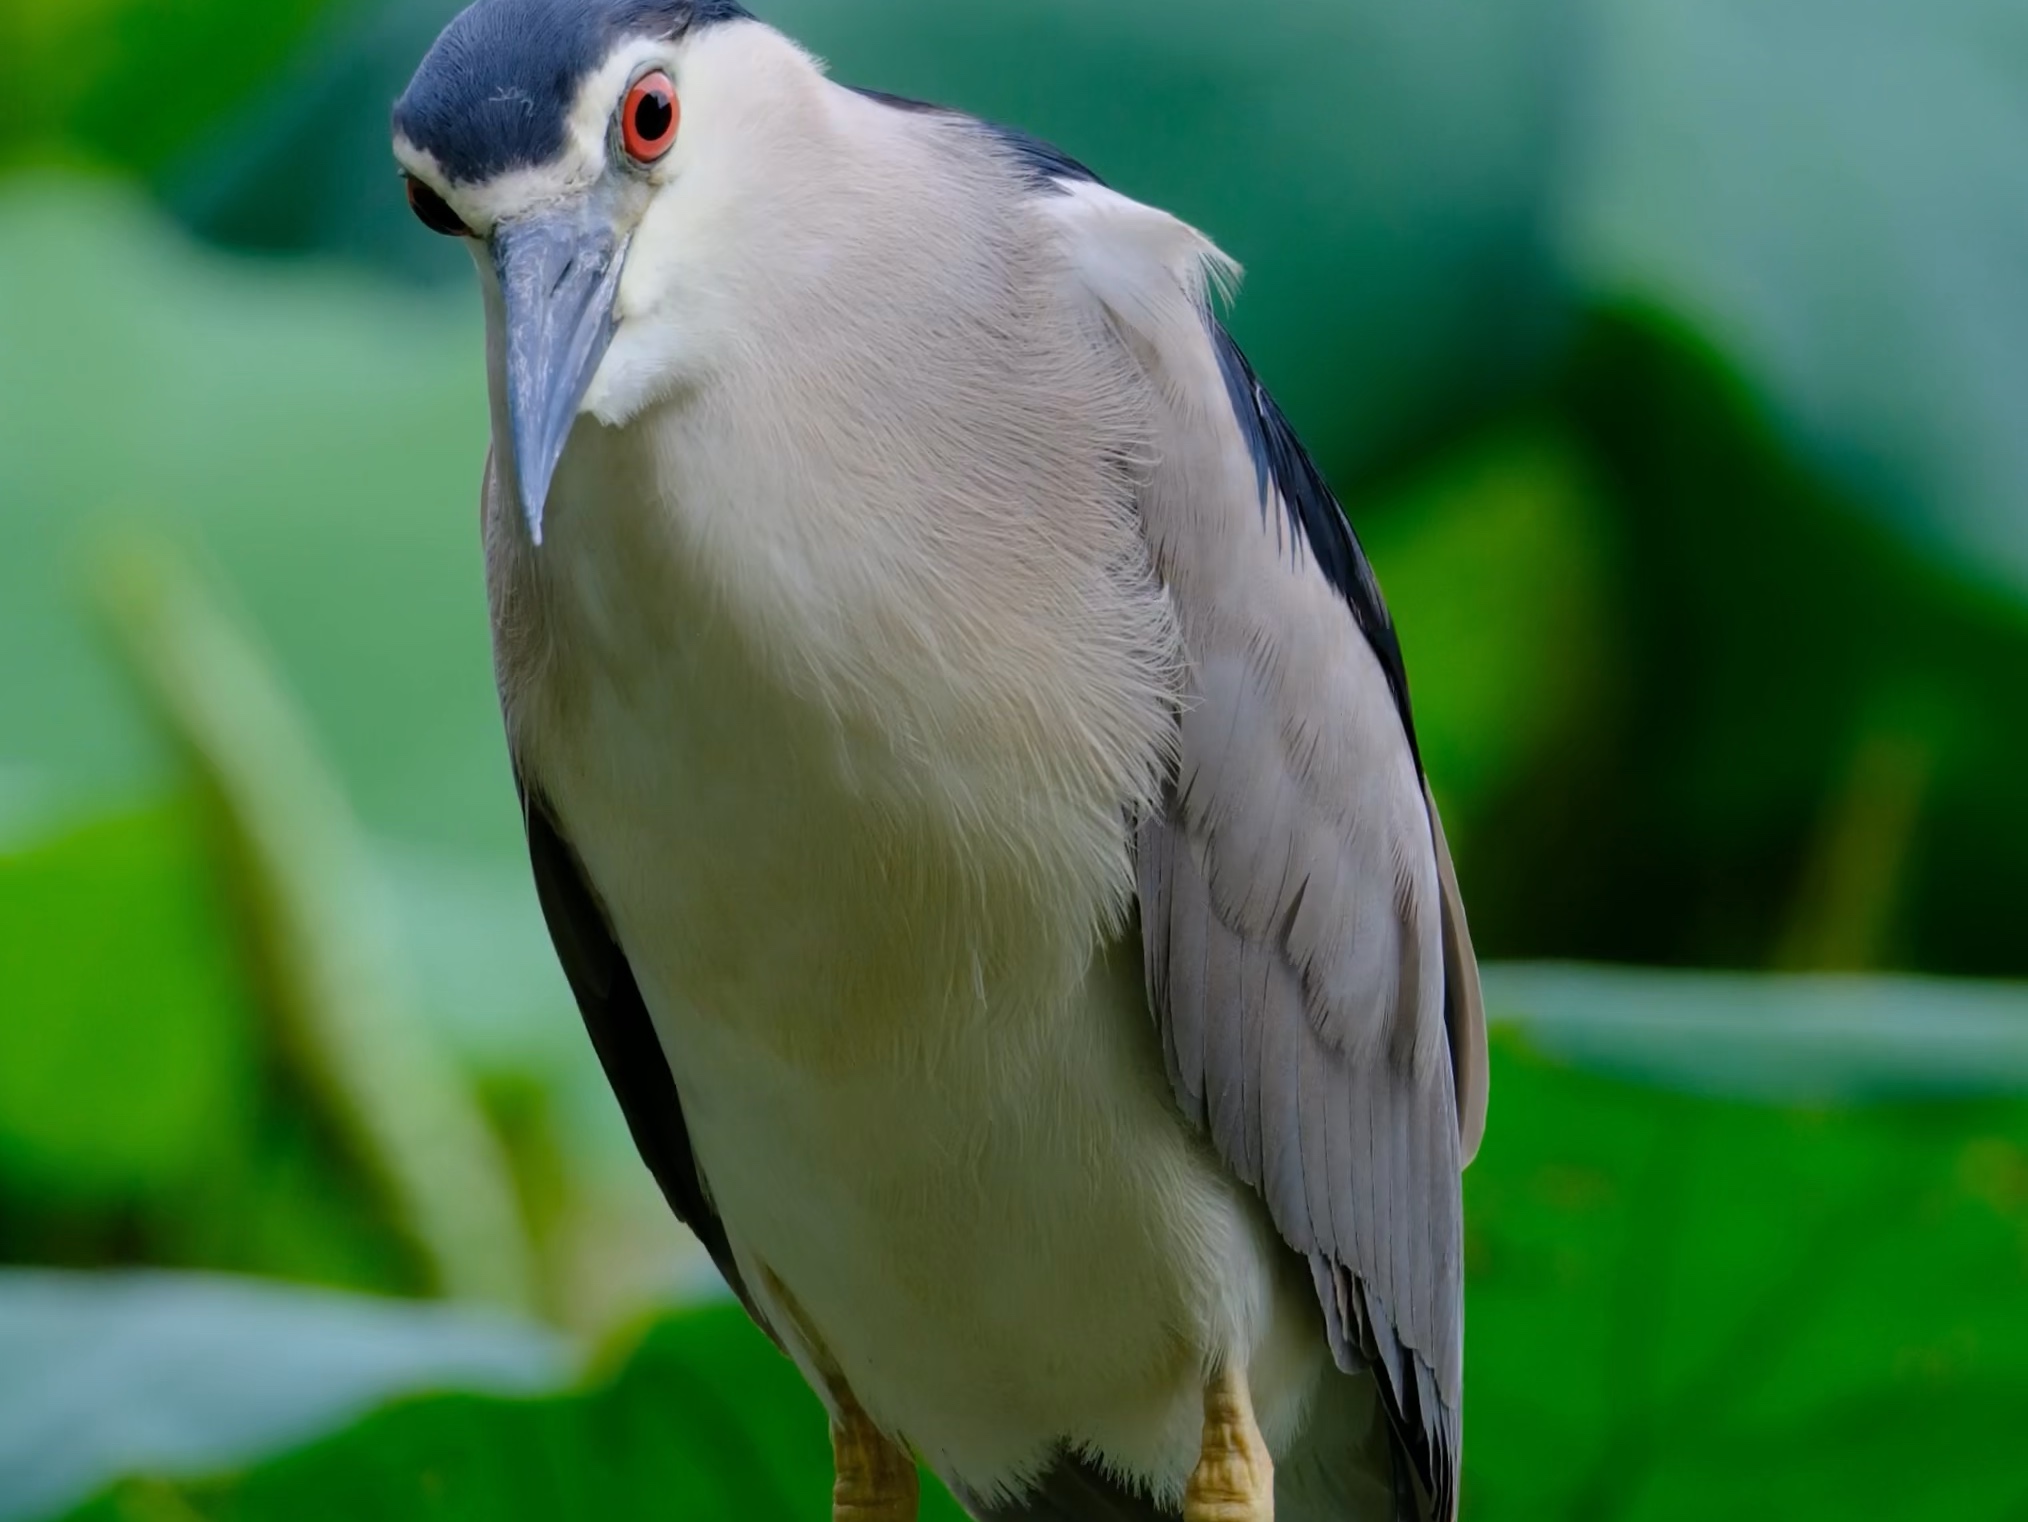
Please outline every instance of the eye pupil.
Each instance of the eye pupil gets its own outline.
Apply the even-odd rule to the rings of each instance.
[[[657,142],[667,134],[673,125],[674,115],[671,101],[660,92],[651,90],[643,95],[636,108],[635,125],[638,135],[648,143]]]

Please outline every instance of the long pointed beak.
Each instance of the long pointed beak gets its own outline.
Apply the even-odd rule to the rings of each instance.
[[[613,307],[624,262],[625,244],[591,205],[582,205],[499,225],[490,241],[505,311],[505,385],[514,473],[521,504],[533,541],[539,546],[550,485],[585,396],[614,335]]]

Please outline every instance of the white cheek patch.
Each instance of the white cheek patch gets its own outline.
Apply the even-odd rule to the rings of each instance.
[[[808,57],[779,34],[755,22],[718,25],[686,42],[679,67],[656,53],[636,53],[613,75],[616,93],[651,62],[668,68],[684,106],[676,143],[651,176],[654,189],[633,229],[615,310],[619,330],[582,405],[608,426],[621,426],[704,381],[722,353],[732,316],[724,308],[727,266],[747,260],[725,203],[748,197],[754,176],[767,183],[770,133],[785,131],[792,142],[803,136],[786,121],[810,108],[820,76]]]
[[[612,122],[634,77],[654,65],[677,74],[685,45],[652,39],[636,39],[619,47],[581,87],[566,130],[573,152],[589,161],[595,159],[603,171]]]
[[[703,347],[679,321],[666,319],[624,324],[616,335],[582,403],[582,408],[608,427],[623,427],[651,408],[674,397],[703,378],[708,364]]]

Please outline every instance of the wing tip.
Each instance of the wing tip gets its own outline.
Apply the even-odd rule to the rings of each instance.
[[[1489,1059],[1482,985],[1456,871],[1434,796],[1424,782],[1441,891],[1446,993],[1446,1023],[1449,1029],[1460,1139],[1460,1167],[1468,1167],[1478,1155],[1485,1133],[1489,1100]]]
[[[1325,1256],[1313,1254],[1311,1261],[1334,1360],[1344,1374],[1368,1373],[1379,1390],[1396,1459],[1396,1500],[1404,1522],[1455,1522],[1461,1454],[1461,1412],[1439,1391],[1436,1372],[1419,1351],[1400,1342],[1383,1301],[1359,1276]]]

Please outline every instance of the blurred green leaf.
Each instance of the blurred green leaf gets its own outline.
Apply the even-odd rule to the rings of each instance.
[[[455,1397],[399,1405],[332,1439],[257,1468],[242,1478],[190,1485],[150,1482],[125,1485],[74,1514],[74,1522],[118,1522],[169,1515],[233,1522],[470,1517],[500,1522],[568,1517],[626,1518],[663,1515],[759,1522],[815,1522],[828,1515],[831,1472],[826,1416],[798,1373],[734,1307],[697,1310],[655,1328],[615,1377],[580,1394],[534,1402]],[[924,1496],[924,1522],[958,1522],[961,1513],[931,1485]]]
[[[1466,821],[1528,769],[1549,762],[1587,728],[1612,669],[1614,656],[1612,525],[1575,448],[1554,433],[1537,430],[1485,440],[1359,514],[1363,539],[1383,586],[1414,678],[1414,712],[1424,761],[1449,812]]]
[[[31,845],[0,850],[0,1236],[0,1262],[202,1264],[380,1289],[418,1288],[389,1229],[371,1213],[371,1197],[302,1094],[278,1071],[249,982],[245,946],[231,915],[205,811],[180,801],[80,826]]]
[[[1800,456],[1915,549],[2020,597],[2028,593],[2028,441],[2018,422],[2028,379],[2028,204],[2016,193],[2020,143],[2028,138],[2028,29],[2016,0],[1654,0],[1598,5],[1556,238],[1561,257],[1595,303],[1650,305],[1695,329],[1737,368]]]
[[[216,807],[220,844],[242,912],[249,959],[259,976],[280,1049],[365,1173],[382,1190],[388,1218],[411,1238],[441,1291],[526,1309],[532,1302],[532,1264],[506,1160],[464,1078],[405,1010],[388,936],[375,918],[367,862],[345,801],[260,652],[220,611],[166,543],[128,542],[106,566],[104,608],[143,694],[178,743]]]
[[[522,860],[497,864],[385,840],[374,851],[373,874],[402,966],[414,974],[416,1008],[464,1065],[478,1071],[541,1074],[570,1113],[574,1129],[594,1132],[597,1146],[624,1160],[629,1172],[640,1170],[638,1156],[593,1053],[558,963]]]
[[[568,1361],[555,1336],[532,1327],[463,1310],[311,1292],[248,1280],[160,1273],[76,1274],[0,1270],[0,1522],[46,1516],[130,1472],[194,1476],[249,1462],[318,1437],[397,1397],[452,1389],[526,1395],[554,1389],[564,1381]]]
[[[1947,1097],[2028,1096],[2028,985],[1937,979],[1835,975],[1754,975],[1554,964],[1489,964],[1484,971],[1488,1005],[1497,1023],[1518,1031],[1532,1048],[1577,1069],[1718,1097],[1794,1106]]]
[[[400,840],[368,867],[377,899],[382,860],[400,859],[400,880],[456,881],[489,907],[484,925],[459,924],[458,897],[407,891],[385,909],[405,947],[425,950],[417,1019],[442,1013],[476,1059],[566,1077],[569,1121],[594,1134],[600,1155],[631,1153],[538,926],[493,693],[473,503],[487,426],[478,326],[438,304],[327,271],[265,269],[190,247],[128,193],[44,178],[0,183],[0,510],[10,526],[10,553],[0,560],[0,637],[36,656],[0,667],[0,823],[13,839],[48,817],[98,810],[106,799],[159,791],[171,761],[82,617],[90,552],[110,527],[141,521],[198,550],[271,642],[315,730],[330,737],[343,783],[379,836]],[[162,1254],[356,1283],[411,1287],[379,1257],[382,1234],[330,1175],[329,1140],[312,1127],[285,1136],[285,1106],[261,1120],[260,1139],[203,1210],[186,1197],[138,1237],[101,1218],[59,1254],[66,1261]],[[49,1226],[35,1229],[44,1251],[58,1251]]]
[[[1981,1457],[2006,1451],[2009,1414],[2028,1400],[2028,1323],[2017,1312],[2028,1286],[2028,987],[1885,978],[1759,977],[1545,966],[1489,968],[1487,998],[1497,1017],[1493,1121],[1487,1149],[1467,1176],[1470,1318],[1467,1504],[1476,1518],[1685,1519],[1733,1515],[2016,1518],[2028,1487],[2013,1466]]]
[[[254,98],[155,178],[161,194],[183,222],[209,239],[240,249],[335,254],[421,281],[462,288],[471,280],[471,260],[455,240],[416,235],[420,231],[395,178],[389,138],[389,110],[444,24],[459,6],[458,0],[363,0],[343,10],[340,23],[320,28],[312,44],[269,78]]]
[[[344,6],[331,0],[174,0],[10,0],[0,12],[0,161],[36,150],[81,149],[106,163],[139,170],[155,169],[191,147],[248,98],[267,75],[295,53],[320,17]]]
[[[1824,1111],[1760,1108],[1624,1085],[1548,1064],[1505,1037],[1496,1050],[1490,1144],[1467,1177],[1470,1340],[1465,1492],[1470,1515],[1484,1519],[1705,1519],[1718,1516],[2015,1519],[2028,1501],[2028,1479],[2008,1460],[2017,1412],[2028,1406],[2028,1251],[2028,1104],[2021,1099]]]
[[[196,251],[129,196],[105,187],[38,179],[0,182],[0,498],[11,542],[0,562],[0,641],[37,656],[0,666],[0,766],[27,768],[87,800],[134,790],[160,774],[162,757],[80,620],[86,546],[113,521],[160,524],[200,546],[266,637],[367,819],[404,838],[520,864],[519,828],[493,694],[476,520],[477,481],[487,445],[482,346],[476,314],[327,272],[267,268]]]
[[[190,808],[174,807],[94,823],[17,851],[0,850],[0,1175],[5,1188],[75,1201],[114,1202],[190,1183],[250,1126],[257,1078],[251,1020],[215,880],[203,864],[200,828]]]
[[[1916,780],[1897,801],[1862,787],[1860,816],[1908,815],[1860,854],[1892,878],[1871,884],[1868,934],[1875,963],[2004,976],[2028,972],[2014,906],[2028,891],[2028,792],[2017,783],[2028,748],[2028,711],[2015,699],[2028,655],[2028,603],[1977,590],[1864,519],[1799,465],[1760,413],[1743,379],[1697,337],[1649,308],[1604,315],[1586,331],[1559,399],[1611,510],[1622,573],[1612,654],[1626,675],[1577,746],[1474,824],[1502,846],[1460,868],[1493,952],[1750,968],[1794,953],[1799,915],[1816,920],[1840,901],[1822,882],[1850,847],[1838,817],[1868,754],[1884,745],[1906,756]]]

